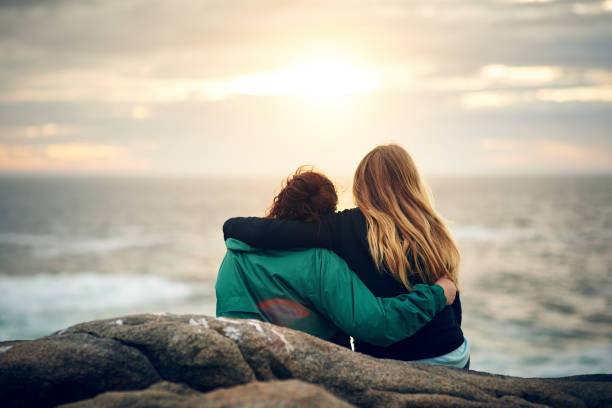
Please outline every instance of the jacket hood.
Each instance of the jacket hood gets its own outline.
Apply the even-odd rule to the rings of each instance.
[[[262,250],[263,249],[252,247],[246,243],[236,239],[232,238],[228,238],[225,242],[227,250],[246,252],[258,252]]]

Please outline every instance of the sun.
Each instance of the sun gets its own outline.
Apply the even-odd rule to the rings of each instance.
[[[333,59],[313,59],[284,69],[264,72],[238,77],[231,84],[233,91],[240,94],[255,95],[295,95],[311,97],[321,100],[336,101],[352,94],[372,91],[378,87],[379,81],[377,77],[372,71],[351,62]]]

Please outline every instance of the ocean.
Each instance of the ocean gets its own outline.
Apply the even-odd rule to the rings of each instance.
[[[231,216],[262,215],[280,186],[281,178],[81,177],[5,176],[0,177],[0,340],[33,339],[82,321],[129,314],[155,312],[215,314],[214,282],[224,251],[221,226]],[[428,177],[438,210],[448,221],[462,255],[460,282],[463,308],[463,329],[472,346],[471,369],[525,377],[543,376],[550,377],[595,373],[612,373],[612,176],[485,176],[481,177]],[[350,181],[342,183],[341,207],[350,208]]]

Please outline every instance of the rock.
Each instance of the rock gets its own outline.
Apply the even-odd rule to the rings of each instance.
[[[144,355],[136,349],[111,338],[101,338],[85,333],[72,333],[59,336],[52,336],[33,341],[11,342],[0,355],[0,401],[11,406],[54,406],[62,402],[79,400],[109,390],[123,390],[144,388],[161,379],[155,369]]]
[[[238,408],[242,407],[275,408],[349,408],[354,406],[336,397],[320,387],[297,380],[286,380],[284,381],[254,382],[229,388],[224,388],[206,393],[200,393],[187,387],[167,382],[160,382],[142,391],[120,392],[108,392],[91,399],[60,406],[64,408],[86,408],[153,407],[174,407],[195,408],[199,407],[214,408]]]
[[[203,394],[184,385],[165,381],[161,381],[144,390],[132,391],[111,391],[103,393],[93,398],[71,403],[65,405],[61,405],[62,408],[99,407],[134,407],[197,407],[198,405],[195,401],[205,394]]]
[[[612,375],[577,376],[560,379],[525,379],[401,361],[377,359],[345,349],[303,333],[261,322],[190,315],[134,315],[126,317],[83,323],[38,340],[0,343],[0,395],[4,406],[48,405],[84,400],[83,404],[130,407],[145,406],[246,406],[253,403],[259,406],[305,406],[307,396],[327,406],[393,407],[417,406],[466,407],[612,406]]]

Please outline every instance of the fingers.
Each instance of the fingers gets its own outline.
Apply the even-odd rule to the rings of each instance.
[[[457,289],[454,283],[447,277],[444,277],[437,280],[435,284],[441,286],[444,290],[444,294],[447,300],[446,304],[449,305],[453,303],[455,299]]]

